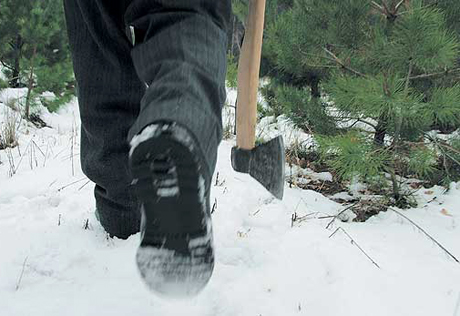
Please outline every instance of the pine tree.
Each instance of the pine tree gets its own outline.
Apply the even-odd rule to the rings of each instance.
[[[27,12],[29,12],[31,8],[31,2],[26,0],[20,0],[16,1],[10,0],[0,0],[0,61],[9,80],[9,85],[14,88],[20,87],[20,60],[22,55],[23,41],[22,37],[20,33],[21,26],[26,20]]]
[[[269,32],[271,55],[278,68],[297,79],[304,78],[300,85],[311,87],[311,99],[318,95],[316,85],[322,87],[324,95],[335,105],[331,108],[324,102],[320,103],[334,112],[333,118],[339,125],[352,122],[351,127],[344,129],[337,128],[338,136],[317,138],[323,156],[341,177],[349,179],[357,176],[368,181],[384,183],[387,174],[390,178],[392,195],[396,201],[403,201],[403,194],[399,176],[416,176],[428,179],[438,172],[440,155],[451,145],[427,138],[429,130],[435,127],[460,128],[460,87],[458,83],[459,67],[459,20],[455,20],[458,13],[446,12],[447,2],[456,7],[460,6],[452,1],[441,2],[416,0],[410,1],[383,0],[379,1],[338,0],[297,0],[293,9],[286,12],[276,20]],[[290,81],[297,86],[300,82]],[[453,23],[448,26],[448,18]]]
[[[30,115],[30,109],[39,94],[45,91],[53,92],[57,98],[53,101],[45,104],[52,110],[72,96],[73,74],[65,29],[63,9],[61,1],[55,0],[22,1],[0,0],[0,29],[2,33],[0,40],[2,44],[0,51],[0,58],[6,69],[6,74],[10,79],[11,87],[26,86],[28,90],[25,102],[24,114],[27,119]]]
[[[265,45],[268,57],[278,70],[274,79],[282,83],[303,87],[307,85],[311,87],[311,97],[320,98],[320,83],[336,65],[329,63],[332,58],[325,52],[336,46],[341,47],[344,55],[352,50],[362,46],[365,40],[365,35],[363,26],[367,11],[366,7],[361,0],[324,1],[318,0],[302,0],[294,2],[293,8],[284,12],[276,18],[275,22],[268,27],[266,43]]]
[[[233,34],[232,38],[237,41],[239,46],[241,44],[244,37],[245,26],[249,8],[249,0],[232,0],[233,13],[236,19],[233,28]],[[272,25],[280,14],[293,6],[294,0],[266,0],[265,21],[265,32]],[[275,69],[268,56],[269,51],[267,45],[263,44],[262,56],[260,74],[261,77],[266,76]],[[239,54],[239,50],[235,51],[233,48],[231,52],[233,56],[232,61],[238,60]],[[232,47],[236,47],[233,43]]]

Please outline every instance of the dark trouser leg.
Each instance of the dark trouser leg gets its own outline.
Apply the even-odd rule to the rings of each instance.
[[[146,126],[157,120],[174,121],[188,128],[196,137],[207,160],[208,170],[211,175],[214,171],[217,154],[217,148],[222,136],[222,122],[221,113],[225,98],[225,85],[227,32],[231,11],[231,0],[133,0],[126,13],[125,19],[127,24],[134,27],[136,44],[132,52],[133,61],[139,77],[150,86],[141,102],[141,113],[130,133],[130,137],[136,135]]]
[[[130,186],[131,178],[128,166],[128,158],[129,146],[127,140],[128,131],[138,117],[140,101],[145,91],[145,86],[139,79],[135,72],[130,54],[132,47],[124,32],[123,16],[127,5],[125,1],[106,1],[107,5],[104,1],[88,0],[65,0],[66,17],[76,78],[78,83],[78,95],[82,125],[81,134],[81,162],[84,173],[96,184],[95,191],[96,205],[101,223],[109,234],[122,238],[126,238],[139,231],[140,214],[138,201],[134,196]]]
[[[131,1],[89,0],[64,0],[76,76],[79,86],[79,98],[82,123],[82,168],[86,175],[97,184],[95,189],[96,203],[104,228],[112,235],[127,237],[138,230],[139,205],[130,188],[131,177],[128,170],[128,146],[126,140],[129,128],[134,124],[130,131],[130,139],[146,126],[157,121],[174,121],[188,128],[196,137],[207,160],[209,174],[214,171],[218,146],[222,133],[221,109],[225,100],[226,42],[226,31],[231,11],[230,0],[135,0]],[[134,26],[137,36],[131,59],[130,53],[132,48],[124,32],[126,24]],[[144,82],[150,86],[145,94]],[[134,72],[133,61],[138,74]],[[139,103],[142,109],[139,115]],[[123,19],[124,12],[127,24]]]

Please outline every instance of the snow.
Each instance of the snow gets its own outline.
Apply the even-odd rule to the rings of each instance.
[[[270,116],[264,117],[258,122],[256,129],[256,138],[266,141],[273,139],[279,135],[283,135],[285,147],[290,147],[296,145],[306,147],[314,145],[314,141],[310,135],[295,127],[294,123],[288,119],[285,115],[277,117]],[[237,96],[237,91],[233,89],[229,89],[227,93],[227,98],[226,105],[223,110],[223,114],[224,130],[226,126],[233,126],[235,123],[235,107]],[[259,91],[258,97],[258,101],[261,105],[267,107],[266,102]]]
[[[190,300],[170,300],[154,296],[141,282],[135,262],[139,234],[126,240],[109,239],[95,218],[92,185],[81,172],[79,161],[79,117],[76,102],[72,103],[58,114],[44,114],[44,119],[52,128],[37,129],[23,122],[19,130],[20,150],[0,151],[0,289],[0,315],[12,316],[31,315],[102,315],[271,316],[307,315],[312,316],[460,316],[460,266],[409,222],[392,211],[379,214],[365,223],[344,223],[337,221],[327,230],[330,219],[319,219],[323,215],[336,215],[344,207],[315,192],[286,187],[284,201],[275,200],[254,180],[247,175],[235,173],[231,168],[230,157],[233,140],[224,141],[220,148],[216,173],[219,172],[219,186],[213,186],[211,202],[218,201],[213,215],[216,251],[216,264],[214,274],[206,289],[198,296]],[[401,212],[422,227],[453,254],[460,258],[460,184],[453,184],[446,194],[442,188],[420,189],[418,193],[419,207]],[[8,174],[11,168],[6,152],[13,156],[16,172],[11,178]],[[292,223],[292,213],[299,215],[318,214]],[[357,243],[381,268],[376,267],[358,248]],[[328,237],[339,227],[343,227],[332,238]],[[6,108],[0,102],[0,114]],[[344,231],[355,240],[352,244]]]

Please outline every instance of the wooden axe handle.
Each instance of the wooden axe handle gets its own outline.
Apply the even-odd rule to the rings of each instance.
[[[240,55],[238,70],[237,117],[236,121],[237,129],[237,147],[244,149],[250,150],[255,147],[255,137],[257,118],[257,99],[259,79],[262,45],[264,22],[264,17],[266,0],[249,0],[249,13],[242,47]]]

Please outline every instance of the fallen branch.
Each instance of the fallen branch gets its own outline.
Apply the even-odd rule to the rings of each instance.
[[[341,227],[339,227],[328,237],[330,238],[332,237],[340,230],[345,233],[348,238],[350,239],[351,243],[357,247],[375,266],[380,269],[381,267],[366,253],[352,237]]]
[[[443,246],[434,238],[424,230],[424,229],[409,218],[400,212],[392,208],[390,208],[388,209],[394,212],[400,216],[405,219],[413,225],[426,236],[432,241],[446,253],[450,257],[455,261],[458,263],[460,263],[460,261],[450,252]]]
[[[291,227],[295,226],[294,225],[294,223],[300,223],[309,219],[309,217],[313,215],[317,215],[321,213],[319,212],[312,212],[307,214],[303,216],[298,216],[296,212],[291,215]],[[330,216],[326,216],[322,218],[327,218]]]

